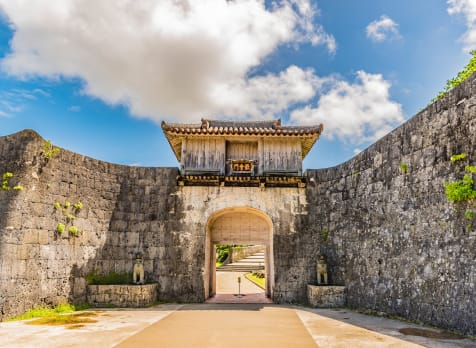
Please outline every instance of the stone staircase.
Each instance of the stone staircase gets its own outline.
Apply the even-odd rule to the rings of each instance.
[[[260,270],[264,270],[265,266],[265,261],[264,252],[259,252],[252,255],[232,263],[217,268],[217,271],[240,272],[250,272]]]

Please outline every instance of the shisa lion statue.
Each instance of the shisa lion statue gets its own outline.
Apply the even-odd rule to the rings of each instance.
[[[324,255],[320,255],[318,259],[317,264],[317,284],[320,285],[327,285],[328,283],[328,279],[327,264],[326,259]]]
[[[144,283],[144,273],[143,258],[141,253],[137,253],[136,256],[135,262],[133,268],[133,283],[139,285],[145,284]]]

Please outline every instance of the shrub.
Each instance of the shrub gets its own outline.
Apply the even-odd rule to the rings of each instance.
[[[462,71],[459,72],[455,78],[448,80],[445,87],[443,91],[439,93],[436,97],[432,99],[433,102],[440,99],[444,96],[453,88],[459,85],[469,77],[476,71],[476,50],[474,50],[469,53],[473,56],[472,57],[469,62]]]
[[[455,182],[449,182],[445,183],[446,190],[445,191],[448,201],[453,202],[459,202],[469,200],[476,199],[476,192],[473,188],[474,181],[470,175],[466,174],[463,179]]]
[[[66,226],[62,223],[58,223],[56,227],[56,231],[61,234],[62,233],[65,231]]]
[[[43,157],[49,160],[53,157],[59,152],[59,148],[53,146],[50,140],[48,140],[44,142],[43,147]]]
[[[467,156],[467,154],[465,153],[460,153],[462,154],[452,155],[450,159],[452,163],[453,162],[456,162],[462,160],[464,160]]]
[[[77,236],[80,232],[80,230],[75,226],[70,226],[68,230],[69,233],[75,236]]]
[[[92,272],[86,276],[86,278],[88,285],[121,285],[128,284],[132,283],[132,273],[117,273],[113,272],[105,275],[100,275],[95,272]]]

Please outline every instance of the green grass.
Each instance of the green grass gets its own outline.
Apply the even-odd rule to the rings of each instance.
[[[265,278],[261,278],[257,277],[251,273],[245,275],[246,278],[261,288],[264,289],[266,288],[265,282]]]
[[[117,273],[113,272],[106,275],[99,275],[93,272],[87,275],[86,277],[88,285],[124,285],[132,283],[132,273]]]
[[[54,308],[40,307],[36,307],[25,313],[15,317],[9,319],[6,321],[14,321],[30,319],[36,318],[53,317],[63,314],[68,313],[74,312],[76,310],[75,306],[70,304],[64,303],[65,304],[60,304]]]
[[[220,267],[224,264],[222,262],[216,262],[216,268]]]

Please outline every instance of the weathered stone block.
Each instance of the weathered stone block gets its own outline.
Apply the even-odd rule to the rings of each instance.
[[[318,308],[335,308],[344,307],[346,303],[345,288],[344,286],[322,286],[308,285],[307,288],[308,302],[310,306]]]
[[[138,285],[87,285],[87,300],[89,304],[99,307],[109,305],[114,305],[118,307],[145,307],[151,304],[157,300],[157,290],[158,286],[157,282],[152,284]]]

